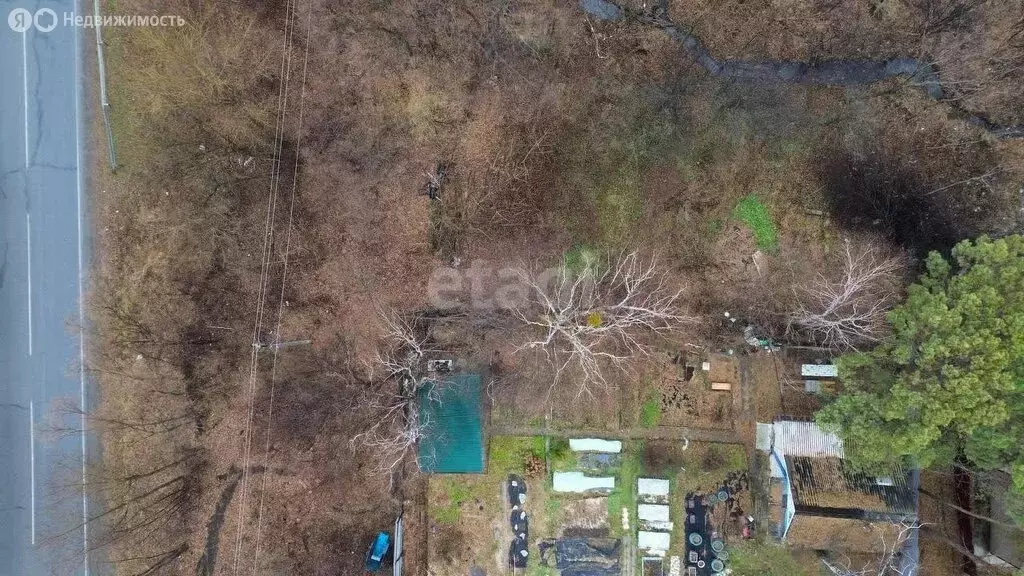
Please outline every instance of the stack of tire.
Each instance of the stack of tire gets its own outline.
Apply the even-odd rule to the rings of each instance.
[[[507,483],[507,491],[509,502],[511,506],[510,523],[514,536],[509,553],[509,564],[512,569],[521,568],[526,568],[529,556],[528,545],[528,536],[529,532],[527,515],[525,508],[527,489],[525,482],[519,475],[509,475]]]

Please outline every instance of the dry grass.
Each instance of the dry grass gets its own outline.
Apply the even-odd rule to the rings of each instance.
[[[281,287],[287,211],[279,209],[269,284],[271,310],[283,298],[280,333],[265,330],[260,339],[312,340],[312,346],[281,350],[268,451],[270,365],[260,364],[253,423],[255,462],[245,509],[232,499],[222,531],[219,564],[233,562],[235,538],[242,533],[242,558],[251,558],[262,498],[261,567],[289,574],[355,573],[372,532],[387,527],[404,496],[413,538],[426,538],[425,487],[411,479],[390,486],[349,450],[348,440],[376,415],[355,401],[369,385],[364,365],[378,345],[377,308],[426,309],[426,279],[454,256],[495,264],[554,263],[572,246],[649,249],[665,256],[690,308],[715,319],[726,309],[771,330],[797,278],[817,269],[844,233],[828,215],[828,184],[848,176],[850,162],[822,174],[822,154],[856,161],[885,152],[886,164],[869,164],[885,183],[908,169],[927,176],[909,180],[924,191],[955,184],[935,196],[966,221],[959,233],[1013,226],[1005,209],[1024,166],[1020,145],[992,142],[895,82],[863,91],[722,85],[687,64],[663,34],[626,24],[588,24],[574,6],[543,1],[378,3],[345,6],[314,0],[303,125],[296,118],[301,77],[293,71],[284,128],[282,191],[298,176],[287,283]],[[263,219],[271,178],[284,3],[241,3],[192,10],[187,2],[158,3],[193,23],[182,30],[128,29],[109,37],[117,135],[124,167],[116,176],[101,176],[95,213],[100,257],[90,303],[101,341],[90,360],[102,383],[104,403],[96,417],[186,415],[190,426],[161,433],[158,451],[143,432],[104,430],[106,474],[123,475],[166,461],[185,448],[203,455],[184,512],[149,540],[119,543],[116,551],[131,556],[156,542],[183,543],[182,571],[198,565],[218,500],[243,466],[248,415],[248,363],[260,275]],[[697,31],[722,55],[837,56],[901,53],[911,16],[899,10],[875,15],[848,1],[835,13],[801,12],[804,2],[784,3],[780,17],[768,17],[768,4],[685,2],[672,5],[693,15]],[[541,363],[511,353],[520,336],[500,321],[469,315],[446,329],[463,337],[456,350],[469,366],[502,375],[492,418],[501,425],[543,424],[548,386]],[[606,393],[576,403],[562,390],[551,392],[555,425],[617,430],[622,409],[631,414],[646,371],[641,366]],[[778,252],[759,255],[753,234],[732,216],[738,202],[754,192],[778,229]],[[743,335],[709,320],[671,342],[736,347]],[[420,192],[438,162],[452,167],[440,202],[430,203]],[[983,195],[992,211],[973,217],[966,206]],[[995,168],[993,178],[962,185],[954,183]],[[291,52],[298,67],[305,32],[298,32]],[[867,230],[873,242],[893,241],[887,230]]]
[[[1016,87],[1020,81],[1020,63],[1024,50],[1019,38],[1024,7],[1019,0],[1003,2],[980,2],[968,0],[908,1],[881,0],[868,2],[851,0],[823,3],[810,0],[789,0],[782,2],[753,2],[701,0],[671,0],[668,11],[679,23],[691,27],[718,58],[819,60],[824,59],[886,59],[903,56],[917,57],[937,65],[951,89],[950,97],[960,100],[969,109],[983,111],[1005,122],[1020,122],[1021,99]]]

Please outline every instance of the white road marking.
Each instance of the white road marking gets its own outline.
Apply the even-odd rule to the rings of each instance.
[[[27,248],[27,279],[28,294],[27,298],[28,302],[28,353],[31,357],[33,353],[33,325],[32,302],[32,263],[31,240],[31,222],[30,213],[26,212]]]
[[[86,493],[87,479],[87,430],[86,411],[87,407],[85,369],[85,348],[84,343],[86,332],[84,317],[83,284],[85,280],[83,273],[83,223],[82,190],[83,186],[82,163],[81,116],[82,100],[80,95],[81,69],[79,26],[74,26],[75,95],[76,173],[77,218],[78,233],[77,238],[78,303],[79,337],[79,375],[80,393],[81,439],[82,520],[83,532],[83,562],[84,576],[89,576],[88,509],[88,502]]]
[[[35,476],[35,465],[34,418],[34,402],[30,399],[30,465],[31,469],[30,471],[31,485],[30,489],[31,515],[31,544],[34,546],[36,542],[36,517],[35,510],[36,504],[35,491],[36,487]]]
[[[29,133],[28,91],[28,77],[27,54],[27,37],[28,31],[26,30],[22,32],[23,38],[22,44],[23,60],[23,93],[24,115],[24,137],[25,159],[25,167],[28,168],[30,164]]]

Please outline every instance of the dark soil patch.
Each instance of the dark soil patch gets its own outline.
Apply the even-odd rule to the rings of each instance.
[[[681,444],[677,442],[663,442],[651,441],[645,443],[642,457],[644,470],[651,474],[663,476],[682,468],[686,462]]]
[[[435,525],[435,527],[430,535],[430,539],[434,540],[434,548],[439,558],[449,560],[459,557],[465,545],[465,534],[460,530],[458,526],[449,526]]]

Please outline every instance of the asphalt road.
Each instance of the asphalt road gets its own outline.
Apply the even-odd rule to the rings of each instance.
[[[87,503],[81,485],[86,444],[80,415],[62,417],[63,424],[52,425],[61,405],[85,406],[86,383],[81,370],[83,349],[80,339],[82,280],[88,257],[83,171],[83,57],[92,31],[63,24],[63,13],[75,11],[75,0],[0,0],[0,575],[89,574],[83,523]],[[7,15],[15,8],[51,8],[57,16],[56,26],[47,33],[33,27],[22,33],[11,28]],[[53,428],[73,428],[72,433],[55,434]],[[44,15],[42,25],[51,23]]]

